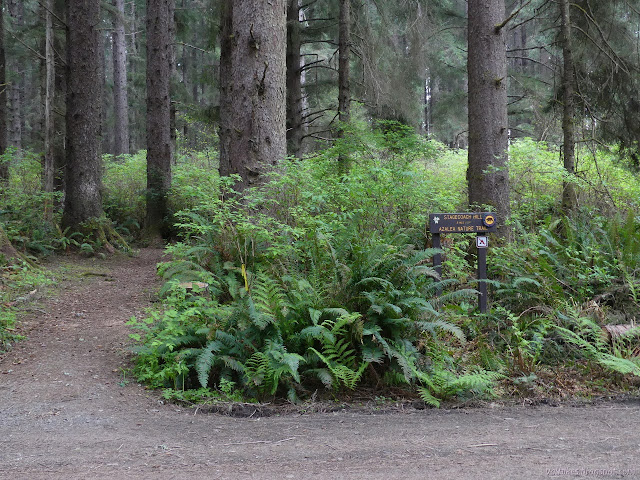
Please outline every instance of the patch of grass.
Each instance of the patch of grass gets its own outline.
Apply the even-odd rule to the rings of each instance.
[[[10,264],[0,265],[0,354],[5,353],[12,347],[14,343],[25,338],[20,332],[19,320],[26,308],[33,300],[34,295],[43,287],[50,284],[52,280],[45,270],[34,268],[27,264]]]

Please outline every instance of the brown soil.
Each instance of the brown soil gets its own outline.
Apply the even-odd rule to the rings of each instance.
[[[85,271],[83,282],[64,283],[62,272],[57,274],[63,292],[56,299],[44,299],[40,314],[28,320],[29,337],[0,362],[0,479],[100,479],[107,478],[152,479],[208,478],[219,479],[433,479],[628,478],[640,478],[640,403],[637,399],[556,406],[488,406],[484,408],[441,410],[396,409],[391,413],[382,413],[374,408],[316,413],[237,418],[166,404],[158,396],[124,377],[123,369],[127,366],[128,329],[124,322],[148,307],[158,285],[154,266],[162,258],[159,250],[145,249],[135,258],[117,257],[106,260],[63,260],[56,271]]]

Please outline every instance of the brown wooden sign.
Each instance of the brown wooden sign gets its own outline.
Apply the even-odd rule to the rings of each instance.
[[[429,215],[429,224],[431,233],[483,233],[496,231],[497,227],[497,218],[495,214],[490,212],[476,212],[474,213],[437,213]]]
[[[497,218],[495,214],[490,212],[473,212],[471,213],[437,213],[429,215],[429,225],[433,240],[433,247],[437,249],[441,248],[440,234],[459,233],[477,233],[476,244],[478,251],[478,289],[479,293],[478,300],[480,312],[485,314],[487,310],[487,286],[486,282],[487,276],[486,258],[487,254],[488,240],[486,233],[496,231],[497,227]],[[443,274],[441,265],[442,259],[441,254],[437,252],[434,256],[433,265],[438,274]]]

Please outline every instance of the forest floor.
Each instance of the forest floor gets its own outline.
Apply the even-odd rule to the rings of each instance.
[[[150,306],[159,285],[154,266],[161,260],[162,250],[144,249],[135,257],[114,257],[104,260],[61,257],[51,267],[57,279],[56,296],[42,295],[23,325],[29,336],[0,361],[0,479],[96,479],[115,478],[138,479],[429,479],[640,478],[640,400],[634,397],[616,401],[570,402],[532,406],[489,404],[481,408],[432,409],[420,410],[408,407],[381,410],[375,407],[341,408],[336,411],[308,413],[285,410],[270,416],[249,415],[243,418],[204,413],[204,409],[188,408],[164,402],[158,392],[148,391],[127,376],[129,329],[124,323]]]

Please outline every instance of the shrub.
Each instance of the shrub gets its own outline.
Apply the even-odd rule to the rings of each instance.
[[[145,330],[137,365],[141,378],[180,388],[216,387],[230,380],[249,397],[265,398],[280,394],[294,400],[323,386],[330,390],[353,389],[365,379],[387,386],[419,387],[424,400],[437,405],[437,396],[447,398],[466,392],[487,393],[496,378],[479,370],[468,372],[451,362],[433,361],[448,344],[458,345],[465,340],[460,328],[442,317],[434,300],[437,288],[455,284],[451,281],[440,283],[430,264],[434,251],[425,248],[425,228],[428,211],[453,208],[450,196],[437,196],[434,162],[440,147],[394,128],[359,136],[311,159],[283,161],[262,186],[238,196],[230,189],[235,179],[219,179],[216,194],[203,198],[201,204],[178,214],[183,241],[170,248],[173,260],[161,269],[168,282],[203,281],[210,285],[206,300],[175,293],[176,283],[170,283],[164,291],[173,292],[165,315],[133,323]],[[457,302],[474,296],[475,290],[451,288],[438,302]],[[350,171],[343,175],[337,167],[337,156],[349,154]],[[204,308],[208,309],[206,317],[195,315]]]

